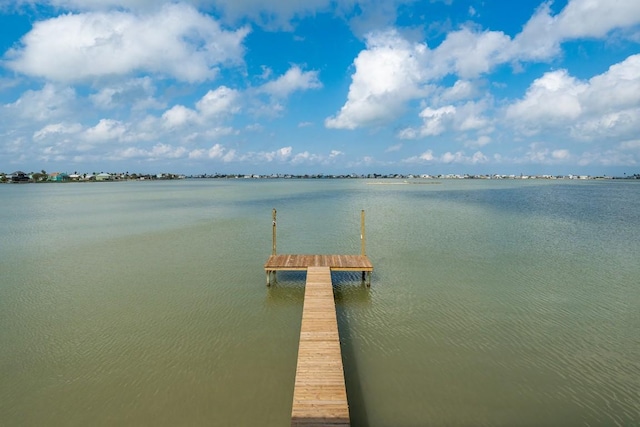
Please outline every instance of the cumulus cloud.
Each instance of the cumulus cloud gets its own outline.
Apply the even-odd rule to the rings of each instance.
[[[548,124],[549,122],[564,123],[568,120],[574,120],[581,115],[582,109],[578,96],[586,90],[587,86],[568,74],[565,69],[547,73],[534,81],[527,91],[525,98],[507,108],[507,118],[514,120],[524,120],[528,122],[535,122]]]
[[[154,161],[166,159],[175,159],[183,157],[188,154],[188,150],[183,147],[175,147],[169,144],[159,143],[148,149],[136,147],[131,147],[119,150],[116,151],[111,157],[112,160],[118,160],[139,158],[151,161]]]
[[[640,55],[632,55],[620,63],[613,65],[604,73],[583,81],[571,76],[565,69],[547,73],[533,82],[522,99],[511,104],[506,111],[506,117],[524,130],[533,133],[551,127],[570,128],[572,136],[585,139],[591,139],[595,137],[627,137],[640,130]]]
[[[23,119],[27,119],[31,121],[48,121],[66,117],[73,111],[76,101],[76,94],[75,90],[67,86],[61,86],[53,84],[45,84],[41,90],[29,90],[23,93],[21,97],[13,103],[4,106],[6,115],[14,115]]]
[[[407,41],[394,29],[383,32],[370,34],[367,39],[367,49],[361,52],[354,62],[355,68],[346,103],[336,115],[325,120],[325,125],[329,128],[353,129],[365,125],[384,123],[399,114],[405,102],[425,94],[421,84],[424,79],[421,61],[427,50],[426,45]]]
[[[433,97],[434,103],[450,103],[474,98],[479,94],[478,85],[471,81],[461,79],[456,81],[452,87],[442,89],[440,94]]]
[[[633,0],[619,0],[607,3],[590,0],[571,0],[559,15],[553,16],[549,3],[544,3],[531,18],[520,33],[513,39],[500,31],[483,31],[469,25],[448,33],[443,42],[433,50],[424,43],[409,41],[396,30],[375,31],[366,36],[366,49],[360,52],[353,64],[355,69],[346,102],[337,114],[326,119],[325,124],[328,128],[351,129],[388,122],[400,114],[408,101],[430,95],[434,104],[459,101],[472,98],[477,94],[471,81],[491,72],[499,65],[521,61],[546,61],[559,54],[562,42],[582,37],[601,37],[616,29],[629,28],[640,23],[640,2]],[[430,91],[428,86],[452,74],[460,78],[459,82],[447,91],[436,89]],[[558,84],[573,85],[573,81],[566,81],[568,77],[559,73],[554,75],[549,75],[536,83],[540,86]],[[576,105],[570,105],[570,95],[556,109],[565,115],[576,114]],[[536,91],[532,88],[531,98],[544,90]]]
[[[329,154],[313,153],[308,151],[296,152],[293,147],[288,146],[269,152],[252,152],[239,156],[238,158],[245,161],[249,161],[253,163],[274,163],[297,165],[305,164],[310,165],[325,165],[334,164],[344,153],[337,150],[332,150]]]
[[[221,144],[217,143],[208,149],[197,149],[193,150],[188,153],[188,158],[196,160],[199,159],[217,159],[221,160],[225,162],[230,162],[235,159],[236,153],[234,149],[228,149]]]
[[[195,109],[191,109],[182,105],[176,105],[162,114],[162,119],[163,125],[167,128],[173,129],[182,127],[189,124],[209,124],[213,121],[219,121],[230,115],[240,112],[239,97],[239,91],[223,86],[221,86],[213,90],[208,91],[195,105]]]
[[[225,86],[221,86],[216,89],[208,91],[196,104],[196,108],[204,118],[209,118],[222,116],[239,112],[240,108],[238,103],[239,99],[239,93],[237,90],[231,89]]]
[[[283,75],[276,79],[266,83],[259,88],[259,92],[262,92],[278,98],[285,98],[295,91],[301,91],[311,89],[317,89],[322,87],[322,84],[319,79],[317,71],[302,71],[300,67],[296,65],[294,65]]]
[[[464,151],[450,152],[446,152],[438,156],[434,154],[432,150],[428,150],[419,155],[411,157],[403,160],[404,163],[421,164],[461,164],[474,165],[487,163],[489,161],[488,157],[481,152],[477,151],[471,155],[467,155]]]
[[[414,139],[440,135],[446,131],[453,130],[462,132],[483,130],[490,131],[490,121],[483,114],[487,107],[485,102],[476,102],[470,101],[457,106],[447,105],[436,109],[429,107],[425,108],[420,112],[419,116],[423,121],[422,126],[418,128],[407,128],[403,129],[398,133],[398,137],[402,139]]]
[[[244,51],[242,43],[249,31],[247,27],[232,31],[224,31],[212,17],[200,13],[188,5],[178,3],[166,5],[158,10],[147,13],[137,13],[117,11],[68,14],[36,23],[31,31],[22,38],[21,46],[11,49],[5,54],[4,65],[17,72],[54,81],[70,82],[103,77],[130,75],[137,72],[143,72],[166,76],[189,82],[197,82],[215,78],[220,64],[241,63]]]
[[[635,139],[637,140],[631,140],[625,141],[619,144],[619,147],[621,150],[640,151],[640,139]]]
[[[376,27],[392,25],[396,20],[398,6],[407,3],[411,3],[415,0],[280,0],[276,1],[264,0],[180,0],[180,2],[205,9],[219,11],[226,23],[232,24],[249,20],[259,25],[272,30],[279,29],[291,30],[298,19],[326,12],[332,12],[350,22],[351,29],[358,35],[362,35]],[[114,9],[133,11],[146,11],[155,10],[165,4],[175,3],[171,0],[40,0],[39,3],[66,10],[79,11],[100,11]],[[0,0],[0,7],[4,5],[15,7],[32,4],[33,0]]]
[[[558,15],[553,16],[550,8],[551,2],[544,2],[515,39],[511,50],[515,58],[529,60],[544,60],[552,58],[560,52],[560,44],[565,41],[584,37],[595,38],[601,38],[616,29],[627,28],[640,23],[640,2],[633,0],[600,1],[588,0],[571,0]]]
[[[432,136],[438,135],[442,133],[446,130],[447,123],[453,120],[457,109],[453,106],[449,105],[437,109],[433,109],[428,107],[422,110],[419,115],[423,120],[423,126],[419,129],[408,128],[401,131],[398,136],[403,139],[414,139],[419,137]]]
[[[454,73],[464,79],[473,78],[490,71],[497,65],[508,61],[509,57],[507,53],[511,41],[510,37],[501,32],[495,31],[484,31],[480,32],[474,31],[470,28],[462,28],[461,30],[449,33],[440,46],[434,51],[433,62],[436,67],[434,77],[440,77],[450,73]]]
[[[142,78],[133,79],[126,81],[105,86],[89,96],[92,103],[98,108],[108,110],[119,108],[123,105],[131,106],[131,110],[162,109],[165,104],[155,98],[156,87],[151,78],[147,76]]]
[[[170,109],[163,113],[162,118],[165,126],[169,128],[176,128],[181,127],[189,123],[192,123],[198,121],[199,116],[197,112],[182,105],[175,105]]]
[[[120,121],[108,119],[101,119],[97,125],[86,130],[85,134],[85,138],[90,141],[108,141],[121,139],[127,130],[125,125]]]
[[[272,28],[290,28],[290,21],[294,18],[308,16],[313,14],[317,11],[329,10],[331,5],[331,0],[306,0],[302,2],[297,0],[281,0],[277,1],[263,0],[201,0],[202,3],[212,4],[223,11],[228,20],[232,22],[240,20],[247,17],[260,25]]]
[[[476,139],[467,141],[464,143],[465,147],[474,148],[479,148],[487,145],[491,143],[492,142],[492,138],[487,135],[481,135]]]
[[[37,141],[46,139],[50,137],[57,137],[61,135],[69,135],[78,134],[82,130],[82,126],[77,123],[70,124],[66,123],[53,123],[45,126],[33,134],[33,140]]]

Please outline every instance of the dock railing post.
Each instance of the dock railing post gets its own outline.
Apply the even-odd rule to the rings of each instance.
[[[272,255],[276,255],[276,228],[277,224],[276,217],[277,212],[275,208],[274,208],[272,212]]]
[[[276,253],[276,212],[277,214],[275,207],[272,211],[272,256],[277,254]],[[275,283],[276,275],[276,270],[267,270],[266,275],[267,273],[267,286],[271,286],[272,276]]]
[[[361,209],[361,255],[364,256],[366,255],[365,246],[366,239],[365,234],[365,211]]]

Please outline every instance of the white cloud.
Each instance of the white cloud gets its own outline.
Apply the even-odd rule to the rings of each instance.
[[[509,61],[508,52],[511,40],[505,33],[493,31],[475,32],[465,27],[458,31],[449,33],[440,46],[435,49],[433,58],[434,70],[434,76],[440,77],[453,72],[464,79],[473,78],[490,71],[498,64]]]
[[[180,128],[190,124],[205,125],[209,125],[213,122],[218,122],[230,115],[236,114],[240,111],[239,100],[239,92],[225,86],[221,86],[213,90],[208,91],[195,105],[195,109],[191,109],[182,105],[176,105],[162,114],[162,121],[165,128],[174,129]]]
[[[632,151],[636,150],[640,151],[640,139],[635,139],[637,140],[633,140],[625,141],[619,144],[619,148],[622,150],[628,150]]]
[[[611,138],[618,139],[621,137],[628,137],[637,134],[640,130],[640,107],[636,108],[608,113],[593,117],[586,117],[582,120],[578,121],[571,129],[571,135],[577,139],[592,140],[602,138]]]
[[[559,148],[554,149],[550,147],[548,143],[540,142],[533,142],[526,147],[526,152],[518,156],[504,156],[497,154],[493,157],[496,164],[521,164],[552,165],[556,165],[576,163],[580,156],[574,155],[569,149]]]
[[[410,42],[394,30],[372,33],[367,36],[367,48],[360,53],[354,62],[355,69],[346,102],[337,115],[326,119],[325,125],[330,128],[353,129],[364,126],[388,122],[401,113],[407,101],[427,96],[434,89],[427,84],[453,73],[463,78],[452,87],[439,94],[433,94],[435,103],[460,100],[474,96],[477,92],[473,84],[467,79],[476,77],[491,70],[497,64],[510,60],[507,54],[510,38],[501,32],[475,32],[470,28],[466,28],[450,33],[437,49],[431,50],[423,43]]]
[[[572,76],[565,70],[550,72],[535,80],[523,98],[515,102],[506,109],[506,117],[525,131],[537,132],[543,129],[555,128],[570,129],[573,137],[584,139],[593,139],[597,137],[629,137],[640,130],[640,55],[632,55],[620,63],[612,65],[609,70],[586,81],[581,81]]]
[[[216,144],[210,148],[207,152],[208,158],[213,159],[218,158],[222,158],[227,150],[221,145],[220,144]]]
[[[264,160],[268,162],[277,161],[285,161],[291,157],[293,148],[290,146],[284,147],[272,152],[265,152],[260,155]]]
[[[607,150],[602,152],[586,152],[581,155],[577,163],[581,166],[597,165],[602,166],[637,166],[638,163],[633,155],[613,150]]]
[[[274,163],[296,165],[304,164],[313,165],[328,165],[336,162],[345,154],[337,150],[331,150],[329,154],[323,154],[313,153],[306,151],[296,153],[292,146],[286,146],[273,151],[250,152],[242,154],[233,153],[233,158],[228,160],[249,162],[257,164],[270,163]],[[224,151],[221,146],[220,156],[225,159]]]
[[[401,150],[403,146],[403,144],[399,143],[388,147],[385,151],[386,152],[396,152]]]
[[[162,118],[166,127],[171,128],[178,128],[190,123],[198,121],[198,113],[193,110],[181,105],[177,105],[163,113]]]
[[[450,103],[470,99],[476,97],[479,93],[477,86],[471,81],[461,79],[456,81],[453,86],[442,90],[442,93],[434,97],[434,102],[438,104],[441,103]]]
[[[84,135],[87,140],[97,142],[105,141],[120,140],[125,134],[127,130],[125,125],[120,121],[108,119],[101,119],[97,125],[86,130]]]
[[[209,118],[221,116],[225,116],[229,114],[235,114],[239,112],[240,108],[238,104],[239,95],[238,91],[229,88],[225,86],[220,86],[214,90],[210,90],[203,98],[196,103],[196,107],[203,117],[208,119]]]
[[[491,143],[492,142],[492,138],[487,135],[480,135],[477,139],[468,141],[465,142],[465,147],[474,148],[479,148],[487,145]]]
[[[587,86],[568,74],[566,69],[547,73],[540,78],[536,79],[527,91],[524,99],[511,105],[507,110],[507,118],[512,120],[529,122],[547,125],[551,123],[558,123],[563,124],[570,120],[574,120],[582,114],[582,108],[578,96],[587,90]]]
[[[324,120],[327,128],[352,129],[388,122],[400,114],[408,101],[426,96],[428,92],[428,84],[450,75],[458,76],[462,80],[449,90],[439,94],[432,94],[434,104],[450,103],[464,99],[469,99],[475,95],[474,87],[469,81],[492,71],[499,65],[511,62],[517,67],[516,61],[546,61],[559,54],[561,42],[581,37],[602,37],[612,30],[629,28],[640,23],[640,3],[636,0],[618,0],[606,3],[593,0],[571,0],[560,14],[552,17],[550,3],[544,3],[531,18],[521,33],[512,39],[501,31],[481,31],[469,25],[448,33],[443,42],[433,50],[425,44],[409,41],[394,30],[372,32],[366,36],[366,47],[354,61],[355,69],[346,102],[337,114]],[[556,98],[561,104],[554,104],[552,111],[559,112],[563,116],[579,114],[576,104],[572,102],[570,93],[566,93],[567,86],[556,91]],[[560,74],[550,74],[536,83],[543,88],[533,87],[530,96],[532,103],[534,95],[543,93],[546,86],[554,84],[553,79],[562,84],[575,85],[576,81],[567,81],[568,76]],[[407,131],[404,136],[413,137],[419,133]],[[562,93],[567,95],[561,100],[558,96]],[[538,100],[551,104],[541,98]]]
[[[512,53],[515,59],[536,60],[547,60],[560,53],[560,44],[565,41],[580,38],[601,38],[616,29],[628,28],[640,23],[640,3],[636,0],[617,0],[609,1],[587,0],[570,0],[564,9],[557,16],[552,16],[550,6],[551,2],[543,3],[515,39],[512,48]]]
[[[118,150],[111,156],[111,160],[135,159],[135,158],[153,161],[182,158],[188,155],[188,151],[183,147],[174,147],[168,144],[159,143],[148,149],[135,147],[131,147],[124,149]]]
[[[592,77],[589,82],[589,89],[584,95],[584,100],[585,108],[590,112],[599,113],[637,107],[640,103],[640,53],[629,57],[620,63],[612,65],[606,73]]]
[[[423,119],[424,123],[418,133],[420,137],[438,135],[444,132],[448,121],[452,121],[454,116],[456,113],[456,107],[449,105],[438,109],[426,108],[422,110],[419,116]]]
[[[379,28],[393,24],[396,20],[398,6],[404,3],[410,3],[414,0],[280,0],[276,1],[268,0],[180,0],[181,3],[192,5],[207,10],[217,10],[221,13],[228,24],[250,20],[259,25],[274,30],[278,29],[291,30],[297,20],[320,13],[331,12],[349,21],[354,32],[361,35],[367,33],[373,28]],[[170,0],[41,0],[39,3],[74,11],[97,11],[115,9],[133,11],[146,11],[155,10],[165,4],[169,4],[175,2]],[[0,0],[0,8],[4,2],[13,7],[21,4],[32,5],[32,0]]]
[[[324,123],[328,128],[351,129],[366,125],[383,123],[395,117],[401,112],[403,104],[407,101],[425,95],[420,83],[424,80],[421,62],[428,48],[423,44],[411,43],[401,37],[397,31],[391,30],[383,32],[370,34],[367,38],[367,49],[361,52],[354,61],[355,69],[346,102],[336,116],[327,118]]]
[[[302,17],[314,14],[315,12],[330,9],[331,2],[328,0],[307,0],[303,1],[295,0],[281,0],[277,1],[263,0],[202,0],[203,3],[213,4],[222,10],[229,21],[233,22],[247,17],[261,25],[272,28],[290,28],[289,22],[296,17]]]
[[[556,149],[551,152],[551,157],[555,159],[562,160],[568,159],[570,156],[570,151],[566,149]]]
[[[56,123],[47,125],[33,134],[33,139],[37,141],[46,139],[52,137],[56,137],[62,135],[70,135],[77,134],[82,131],[82,126],[77,123],[72,124],[62,123]]]
[[[411,157],[403,160],[404,163],[421,164],[459,164],[474,165],[487,163],[489,161],[488,157],[481,152],[477,151],[471,155],[467,155],[464,151],[450,152],[446,152],[439,156],[435,155],[432,150],[428,150],[419,155]]]
[[[41,90],[29,90],[23,93],[21,97],[15,102],[4,106],[7,113],[16,115],[21,118],[31,121],[46,121],[66,117],[73,110],[76,99],[76,93],[74,89],[64,86],[59,86],[52,84],[45,84]]]
[[[591,37],[603,37],[614,28],[622,28],[634,25],[640,22],[640,2],[633,0],[617,0],[605,1],[583,0],[571,0],[556,19],[559,30],[564,37],[568,38]]]
[[[266,83],[258,89],[260,91],[278,98],[287,98],[292,92],[312,89],[317,89],[322,87],[322,84],[318,78],[318,71],[309,71],[303,72],[298,65],[293,65],[286,73],[275,80]]]
[[[104,87],[97,92],[88,97],[96,107],[103,109],[114,109],[122,107],[124,105],[130,106],[134,110],[157,109],[163,108],[165,105],[154,97],[156,89],[152,79],[148,77],[143,77]]]
[[[422,110],[419,115],[423,122],[421,127],[417,128],[406,128],[401,130],[397,136],[402,139],[414,139],[440,135],[447,131],[453,130],[463,132],[485,130],[485,132],[491,131],[490,122],[483,114],[487,107],[485,102],[473,102],[471,101],[458,106],[449,105],[438,108],[427,107]]]
[[[119,11],[68,14],[36,23],[31,31],[23,37],[21,46],[9,50],[5,56],[4,65],[20,73],[65,82],[144,72],[173,77],[183,81],[196,82],[215,78],[219,64],[241,63],[244,51],[242,43],[249,30],[245,27],[234,31],[224,31],[214,19],[185,4],[171,4],[149,13],[137,14]]]

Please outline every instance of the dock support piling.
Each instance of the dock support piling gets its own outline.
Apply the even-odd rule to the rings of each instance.
[[[272,212],[272,255],[276,255],[276,229],[277,225],[276,216],[277,212],[275,208],[274,208]]]
[[[365,246],[366,239],[365,232],[365,211],[361,209],[361,255],[364,256],[366,255]]]
[[[277,281],[276,271],[274,270],[269,270],[266,272],[266,276],[267,286],[271,286],[272,283],[274,283],[274,285]]]

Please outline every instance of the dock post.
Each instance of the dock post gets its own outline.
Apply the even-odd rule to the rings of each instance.
[[[361,255],[364,256],[366,255],[365,250],[365,244],[366,240],[365,235],[365,211],[361,209]]]
[[[272,211],[272,255],[276,255],[277,252],[276,247],[276,224],[277,226],[276,216],[277,212],[275,208]],[[271,286],[272,276],[275,283],[276,279],[276,270],[267,271],[267,286]]]
[[[272,211],[272,255],[276,255],[276,225],[277,227],[276,216],[277,212],[275,208]]]

